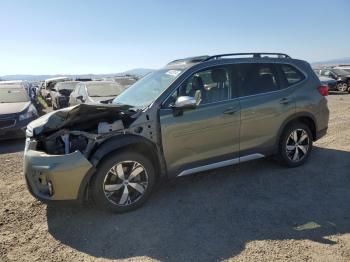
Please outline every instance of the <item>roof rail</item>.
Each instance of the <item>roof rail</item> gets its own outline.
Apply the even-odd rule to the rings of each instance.
[[[206,61],[218,59],[223,57],[236,56],[251,56],[254,58],[263,58],[263,55],[274,55],[278,57],[279,58],[292,58],[288,55],[283,53],[231,53],[229,54],[223,54],[215,55],[211,56],[204,60],[203,61],[203,62]]]
[[[167,64],[168,65],[179,63],[193,63],[205,61],[206,59],[210,57],[211,56],[205,55],[201,56],[189,57],[187,58],[179,59],[172,61]]]

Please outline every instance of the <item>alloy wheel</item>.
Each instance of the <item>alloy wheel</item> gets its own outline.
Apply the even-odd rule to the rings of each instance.
[[[103,189],[105,196],[112,204],[120,206],[128,206],[135,203],[143,196],[146,191],[148,184],[148,176],[145,168],[139,163],[135,161],[124,161],[118,163],[111,168],[106,175],[103,184]]]
[[[298,162],[305,158],[307,156],[309,148],[310,142],[308,134],[305,130],[301,129],[297,129],[293,131],[292,131],[287,140],[286,145],[286,152],[287,156],[290,160],[294,162]]]
[[[337,89],[338,87],[338,91],[345,92],[348,88],[346,83],[342,83],[338,84]]]

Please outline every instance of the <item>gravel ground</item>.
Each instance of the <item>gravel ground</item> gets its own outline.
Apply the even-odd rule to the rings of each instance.
[[[302,167],[287,169],[269,158],[166,182],[153,195],[145,206],[133,212],[121,215],[111,214],[95,210],[88,206],[62,205],[47,206],[37,201],[27,192],[22,176],[22,142],[0,143],[0,261],[16,260],[79,261],[127,260],[132,261],[214,261],[221,260],[246,261],[350,261],[350,189],[350,94],[334,94],[328,97],[331,114],[328,135],[316,143],[310,161]]]

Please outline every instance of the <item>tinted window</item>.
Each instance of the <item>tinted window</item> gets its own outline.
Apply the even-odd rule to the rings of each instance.
[[[240,64],[234,65],[234,70],[236,73],[240,83],[240,92],[241,96],[255,95],[256,94],[269,92],[279,90],[279,86],[278,83],[276,70],[272,64],[261,64],[257,63],[255,64]]]
[[[204,70],[196,73],[189,77],[181,86],[181,87],[174,92],[168,104],[174,103],[178,96],[190,96],[195,98],[197,102],[197,105],[201,105],[211,103],[227,100],[230,98],[230,81],[229,74],[226,68],[211,68],[213,69]]]
[[[294,67],[290,65],[280,65],[282,72],[283,73],[288,86],[295,84],[302,81],[305,77],[304,76],[299,70]]]

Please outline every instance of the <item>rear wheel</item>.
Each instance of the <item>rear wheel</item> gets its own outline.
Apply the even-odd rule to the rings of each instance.
[[[154,168],[151,161],[149,159],[138,153],[130,152],[123,152],[111,155],[102,162],[98,169],[98,171],[92,185],[92,192],[95,203],[99,208],[117,213],[128,212],[142,205],[149,197],[155,184],[156,177]]]
[[[283,133],[280,141],[279,150],[280,155],[284,163],[285,164],[290,167],[294,167],[299,166],[306,162],[311,152],[312,148],[312,135],[309,127],[302,123],[297,122],[290,125],[285,129]]]

